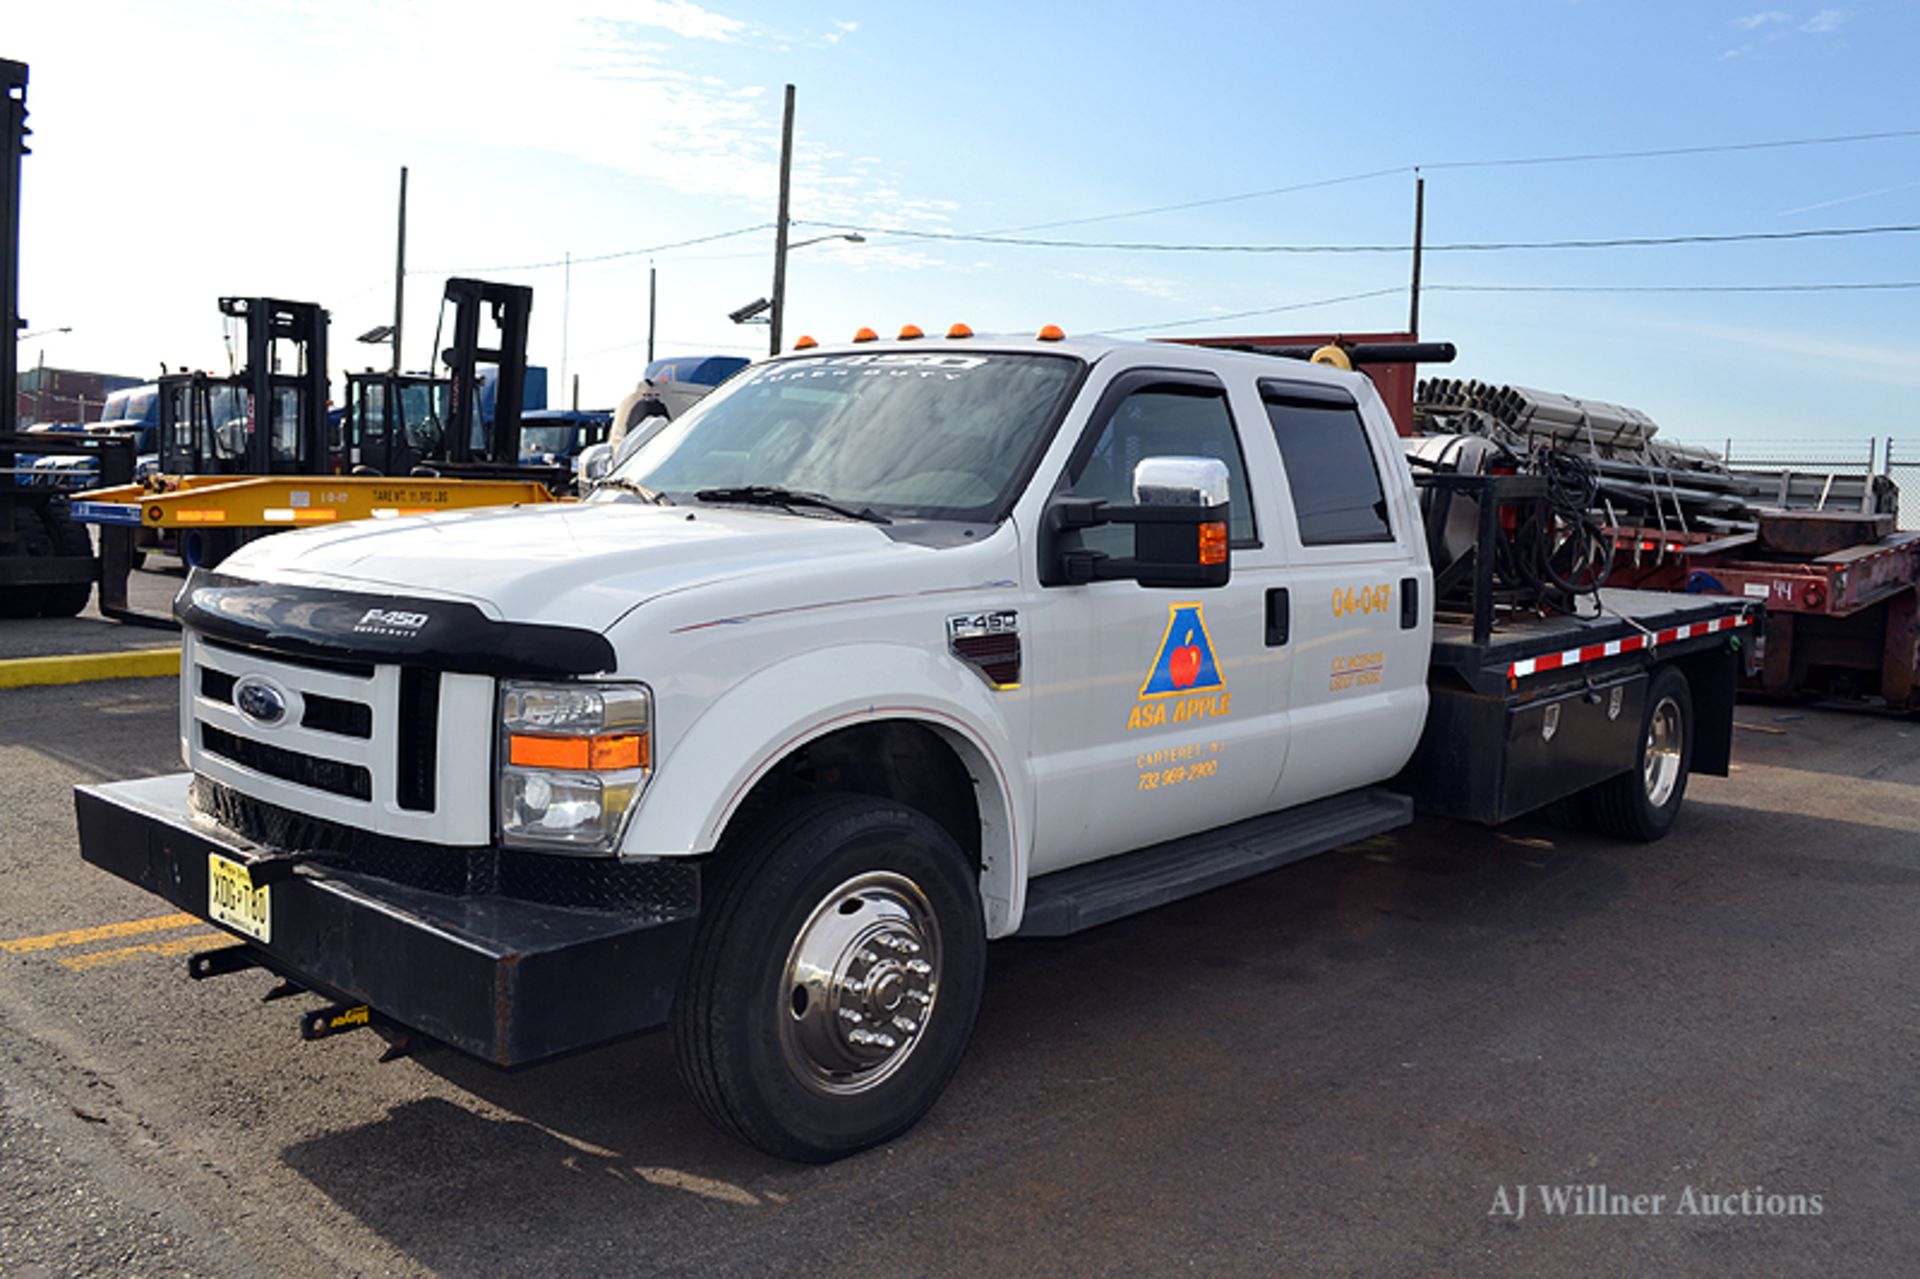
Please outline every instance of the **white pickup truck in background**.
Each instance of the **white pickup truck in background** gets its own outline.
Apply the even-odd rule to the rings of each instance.
[[[249,546],[181,591],[184,774],[78,789],[83,857],[233,932],[235,945],[192,957],[193,976],[263,967],[331,1002],[305,1018],[310,1037],[363,1023],[511,1066],[669,1023],[682,1076],[707,1115],[742,1139],[786,1158],[832,1159],[899,1135],[932,1106],[959,1063],[979,1005],[988,939],[1072,933],[1397,826],[1421,808],[1493,822],[1561,800],[1626,838],[1657,839],[1675,819],[1690,770],[1726,772],[1746,602],[1616,591],[1547,608],[1500,609],[1470,569],[1447,574],[1439,621],[1423,497],[1384,408],[1363,375],[1255,354],[1102,339],[978,338],[957,336],[800,351],[750,368],[655,434],[579,504],[460,512],[285,534]],[[1426,482],[1483,511],[1478,559],[1488,561],[1499,510],[1539,498],[1526,477],[1437,476]]]

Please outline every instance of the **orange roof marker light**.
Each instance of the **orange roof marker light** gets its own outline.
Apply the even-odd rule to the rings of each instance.
[[[878,336],[872,328],[862,326],[855,334],[852,340],[856,343],[876,341]]]
[[[1043,341],[1059,341],[1064,339],[1065,335],[1063,331],[1059,326],[1052,324],[1047,324],[1040,329],[1037,335],[1037,339]]]
[[[950,339],[959,339],[970,338],[974,335],[972,329],[964,323],[954,323],[948,330],[946,336]]]
[[[803,335],[795,342],[793,350],[802,350],[813,349],[819,345],[816,339],[808,335]]]
[[[900,329],[898,336],[898,340],[910,340],[924,338],[924,333],[917,325],[907,324]]]

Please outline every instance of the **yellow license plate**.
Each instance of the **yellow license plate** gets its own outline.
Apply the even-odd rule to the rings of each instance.
[[[270,887],[254,888],[247,866],[215,853],[208,853],[208,916],[211,921],[234,929],[263,943],[270,941],[271,926]]]

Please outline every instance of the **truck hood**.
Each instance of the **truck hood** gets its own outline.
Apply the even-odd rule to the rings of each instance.
[[[465,511],[279,534],[250,544],[223,563],[220,573],[269,582],[469,601],[501,620],[542,622],[604,631],[626,613],[653,598],[744,575],[812,568],[824,561],[925,554],[925,550],[897,543],[878,525],[724,506],[658,507],[635,500]]]

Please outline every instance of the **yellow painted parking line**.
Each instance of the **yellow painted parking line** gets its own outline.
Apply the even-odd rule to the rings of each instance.
[[[173,647],[140,649],[115,652],[18,658],[0,660],[0,688],[71,684],[111,679],[160,677],[178,675],[181,649]]]
[[[161,916],[1,941],[0,951],[11,953],[27,953],[145,933],[168,930],[202,922],[197,916],[185,912]]]
[[[59,962],[70,970],[83,972],[124,962],[147,955],[163,956],[176,956],[202,949],[212,943],[229,940],[228,935],[220,932],[202,932],[160,942],[147,942],[112,950],[85,953],[61,958]]]

